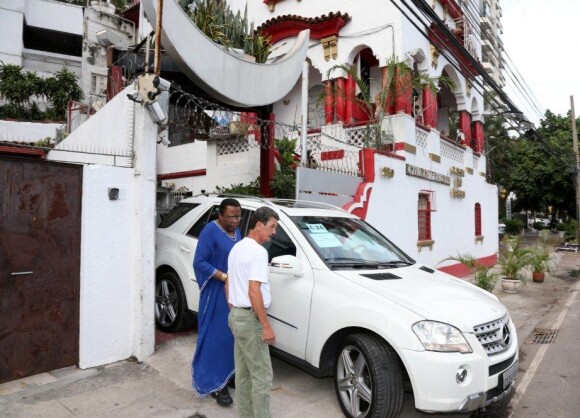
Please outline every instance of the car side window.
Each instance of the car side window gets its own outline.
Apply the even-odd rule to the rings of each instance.
[[[198,238],[204,226],[208,223],[218,218],[219,214],[219,205],[214,205],[200,217],[198,221],[189,229],[186,235],[191,237]]]
[[[196,203],[180,203],[179,205],[173,208],[170,212],[163,216],[162,215],[162,220],[158,226],[158,228],[166,228],[172,225],[196,207],[200,205]]]
[[[289,255],[296,256],[296,248],[293,242],[288,235],[284,230],[280,224],[276,230],[276,234],[272,237],[270,241],[264,245],[268,252],[268,259],[269,263],[274,257],[285,255]]]
[[[188,231],[186,235],[191,237],[198,238],[204,226],[208,223],[218,219],[219,215],[219,205],[215,205],[203,214],[199,219]],[[246,209],[242,208],[242,219],[239,226],[242,237],[246,235],[245,230],[246,232],[247,224],[249,219],[250,211]]]

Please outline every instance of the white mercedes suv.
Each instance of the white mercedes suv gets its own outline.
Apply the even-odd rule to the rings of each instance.
[[[347,417],[389,417],[399,415],[402,406],[405,381],[413,388],[416,409],[430,412],[455,412],[475,410],[503,398],[513,387],[518,367],[518,345],[515,327],[505,306],[493,295],[466,282],[415,262],[368,223],[336,207],[318,203],[233,196],[242,204],[241,232],[245,234],[250,214],[261,205],[274,207],[280,217],[277,233],[266,246],[269,254],[272,301],[268,314],[277,338],[271,352],[318,376],[334,376],[336,394],[342,410]],[[156,271],[157,275],[155,312],[158,327],[166,331],[176,331],[190,325],[198,308],[199,292],[192,264],[198,236],[204,225],[217,217],[218,206],[224,196],[202,195],[185,199],[164,218],[157,229]]]

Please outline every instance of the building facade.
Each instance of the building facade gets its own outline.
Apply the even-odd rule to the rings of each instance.
[[[506,83],[503,69],[504,70],[505,63],[503,55],[503,47],[502,36],[503,30],[501,22],[502,12],[500,4],[500,0],[480,0],[480,25],[482,44],[482,64],[486,71],[493,79],[499,87],[504,87]]]

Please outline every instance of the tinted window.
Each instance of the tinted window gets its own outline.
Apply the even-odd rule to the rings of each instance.
[[[218,218],[219,214],[219,205],[215,205],[204,213],[200,218],[190,229],[187,233],[187,235],[193,237],[198,238],[204,226],[208,223]]]
[[[204,226],[208,223],[219,218],[219,205],[215,205],[204,214],[190,229],[187,233],[187,235],[196,238],[198,238]],[[239,225],[240,231],[242,236],[245,236],[245,229],[247,226],[250,211],[242,208],[242,220]]]
[[[199,205],[200,204],[194,203],[181,203],[175,207],[168,213],[164,216],[162,220],[158,226],[158,228],[166,228],[172,225],[186,214]]]
[[[294,244],[282,227],[278,226],[276,230],[276,234],[272,237],[270,241],[264,245],[268,252],[268,258],[270,262],[274,257],[284,255],[289,255],[296,256],[296,248]]]

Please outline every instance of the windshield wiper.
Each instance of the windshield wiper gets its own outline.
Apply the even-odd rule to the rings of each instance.
[[[397,261],[382,262],[381,261],[380,266],[384,266],[390,268],[392,268],[406,266],[412,265],[413,263],[401,260],[395,260]]]
[[[361,260],[357,258],[343,257],[332,257],[330,258],[325,258],[325,262],[329,263],[330,267],[335,268],[378,268],[381,264],[374,261],[369,261]]]

